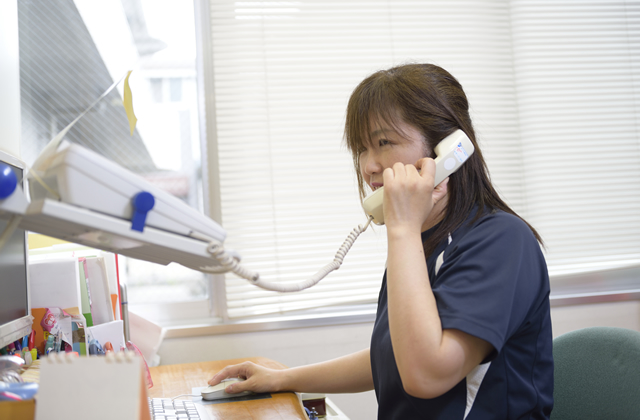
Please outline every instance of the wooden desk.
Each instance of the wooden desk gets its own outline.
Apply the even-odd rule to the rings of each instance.
[[[207,381],[218,371],[230,364],[236,364],[246,361],[250,361],[263,366],[273,368],[285,368],[286,366],[269,359],[258,357],[257,358],[237,359],[196,363],[160,366],[150,368],[152,378],[154,385],[148,392],[151,398],[168,398],[191,393],[192,388],[207,386]],[[210,412],[213,419],[228,420],[241,419],[245,420],[276,419],[300,419],[309,420],[296,394],[292,392],[272,393],[272,398],[206,405],[206,409]]]

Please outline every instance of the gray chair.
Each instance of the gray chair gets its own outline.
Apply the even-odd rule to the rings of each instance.
[[[578,419],[583,420],[600,419],[613,420],[640,419],[640,332],[627,329],[610,327],[591,327],[563,334],[553,340],[554,366],[554,408],[551,415],[551,420],[561,420]]]

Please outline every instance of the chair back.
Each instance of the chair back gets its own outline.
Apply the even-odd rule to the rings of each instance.
[[[582,420],[599,419],[623,420],[628,419],[640,419],[640,332],[627,329],[611,327],[591,327],[567,333],[555,338],[553,342],[554,366],[554,408],[551,415],[551,420],[563,420],[578,419]]]

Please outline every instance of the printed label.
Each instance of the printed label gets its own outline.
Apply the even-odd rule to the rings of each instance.
[[[463,147],[461,142],[459,142],[454,150],[454,154],[460,163],[462,163],[467,160],[469,156]]]

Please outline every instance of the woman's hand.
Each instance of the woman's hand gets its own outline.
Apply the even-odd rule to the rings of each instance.
[[[292,368],[279,367],[277,362],[275,368],[269,368],[250,362],[227,366],[212,377],[209,381],[209,385],[216,385],[226,378],[237,377],[247,379],[227,386],[227,392],[234,393],[245,391],[252,391],[258,393],[270,392],[291,391],[307,393],[351,393],[372,390],[373,386],[369,348],[358,352],[324,362]]]
[[[219,384],[222,380],[233,377],[245,378],[247,380],[229,385],[224,391],[228,393],[237,393],[245,391],[252,391],[256,393],[275,392],[282,391],[282,378],[285,370],[272,369],[261,366],[251,362],[244,362],[240,364],[227,366],[212,377],[208,382],[209,386]]]
[[[448,177],[434,189],[435,164],[432,158],[422,158],[415,165],[396,163],[390,168],[385,169],[383,173],[384,187],[384,213],[385,223],[389,229],[405,229],[422,231],[424,227],[430,227],[436,224],[446,202],[440,203],[447,193]]]

